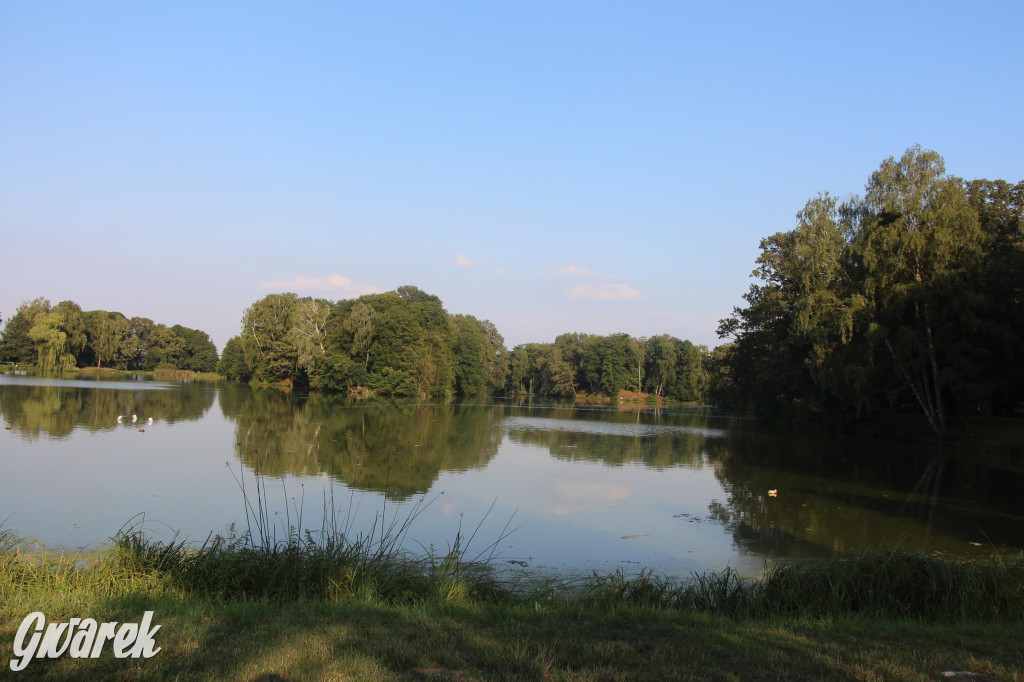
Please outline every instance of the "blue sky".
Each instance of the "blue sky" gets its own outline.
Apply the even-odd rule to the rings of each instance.
[[[237,331],[244,308],[268,293],[287,290],[334,300],[411,283],[442,298],[448,311],[492,319],[509,344],[552,340],[561,332],[668,334],[715,346],[715,328],[748,289],[760,238],[793,227],[796,213],[816,193],[857,194],[882,160],[916,143],[943,154],[948,172],[967,178],[1024,179],[1022,3],[373,2],[369,3],[151,2],[6,2],[0,3],[0,311],[6,321],[22,300],[42,296],[203,329],[220,348]]]

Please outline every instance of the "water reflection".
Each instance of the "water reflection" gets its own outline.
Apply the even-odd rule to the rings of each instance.
[[[615,466],[635,464],[657,469],[679,466],[699,467],[706,462],[706,444],[709,439],[724,437],[725,431],[707,426],[708,415],[675,416],[684,423],[656,423],[651,421],[661,415],[644,415],[645,421],[619,419],[617,412],[588,410],[578,412],[592,419],[586,421],[579,419],[577,414],[544,417],[515,415],[506,418],[504,425],[510,439],[515,442],[546,447],[553,457],[570,461],[593,461]],[[604,421],[594,420],[603,415]],[[615,417],[614,421],[608,420],[609,415]]]
[[[63,509],[40,535],[46,540],[70,513],[90,519],[93,537],[106,538],[135,513],[152,511],[160,521],[197,538],[243,518],[236,484],[223,463],[264,474],[296,495],[302,485],[310,496],[334,485],[348,490],[371,516],[382,506],[445,492],[435,509],[423,517],[423,542],[445,543],[462,514],[478,520],[497,498],[494,516],[502,523],[513,513],[527,526],[512,539],[515,555],[536,565],[594,568],[642,566],[680,575],[731,563],[758,570],[766,559],[828,556],[889,547],[963,555],[1024,548],[1024,476],[952,458],[936,459],[933,450],[897,443],[780,433],[707,409],[546,406],[537,404],[411,405],[352,403],[336,396],[291,395],[234,384],[166,384],[144,381],[59,381],[0,376],[0,414],[9,430],[0,453],[0,518],[29,519]],[[116,416],[133,414],[174,428],[152,428],[143,435],[117,431],[145,424],[117,426]]]
[[[458,472],[484,467],[496,455],[501,439],[502,407],[353,404],[338,396],[312,395],[296,398],[268,391],[253,391],[235,407],[235,413],[227,415],[236,421],[236,454],[249,468],[271,476],[325,474],[355,489],[385,493],[390,499],[401,501],[427,492],[442,472]]]
[[[964,555],[1020,550],[1024,523],[1017,491],[1024,482],[1023,475],[1005,471],[996,485],[989,468],[945,459],[942,453],[895,443],[812,439],[739,430],[709,445],[709,455],[714,462],[715,474],[726,494],[724,500],[710,504],[710,514],[731,532],[738,550],[763,557],[793,557],[849,554],[871,549],[892,549]],[[1012,513],[999,513],[999,509],[1012,509]]]
[[[108,381],[37,379],[5,376],[0,378],[0,414],[10,429],[27,439],[47,438],[54,439],[66,438],[78,427],[92,432],[110,429],[132,427],[140,428],[151,418],[155,421],[170,423],[201,418],[213,404],[216,394],[212,386],[194,383],[180,386],[148,381]],[[132,422],[132,415],[137,416],[137,422]]]

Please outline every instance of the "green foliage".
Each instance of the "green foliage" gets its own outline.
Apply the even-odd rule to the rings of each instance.
[[[501,336],[489,321],[447,314],[439,298],[412,286],[404,286],[393,292],[366,295],[354,300],[332,302],[309,298],[299,299],[296,294],[272,294],[253,304],[245,313],[240,337],[243,359],[252,379],[262,381],[288,380],[326,391],[357,392],[360,387],[392,397],[415,397],[484,394],[504,386],[508,370],[508,353]]]
[[[581,384],[588,392],[601,393],[610,396],[617,396],[620,390],[632,387],[639,390],[633,381],[635,377],[633,364],[630,355],[630,336],[621,333],[608,336],[591,338],[580,355],[580,370],[583,380]],[[556,347],[560,341],[556,338]]]
[[[482,395],[504,386],[508,371],[508,354],[501,336],[490,321],[481,321],[471,315],[457,315],[452,318],[455,330],[454,352],[456,388],[462,396],[473,396]]]
[[[553,344],[530,343],[516,347],[511,354],[510,367],[506,387],[511,392],[528,391],[550,396],[572,398],[581,393],[614,397],[622,390],[638,391],[682,401],[705,402],[711,375],[707,367],[708,349],[668,335],[645,338],[635,338],[623,333],[605,336],[576,333],[559,335]]]
[[[145,355],[144,369],[151,370],[162,364],[168,364],[172,366],[178,366],[185,353],[186,340],[170,328],[162,324],[158,324],[153,326],[148,336]]]
[[[96,367],[106,366],[121,369],[127,369],[130,362],[136,358],[138,345],[133,337],[131,323],[121,313],[102,311],[92,311],[86,313],[90,362],[94,358]],[[161,360],[170,362],[167,358]]]
[[[233,336],[226,342],[217,367],[217,372],[229,380],[243,381],[247,381],[252,377],[249,369],[245,362],[241,339],[239,336]]]
[[[64,317],[61,312],[55,309],[45,313],[41,313],[36,316],[28,335],[34,344],[37,352],[37,366],[41,372],[60,372],[72,370],[76,367],[75,356],[68,341],[68,333],[62,327],[62,321]]]
[[[964,335],[974,350],[972,360],[980,369],[966,386],[957,386],[958,392],[970,392],[971,400],[996,414],[1007,415],[1024,403],[1024,363],[1020,362],[1020,349],[1024,344],[1024,221],[1024,180],[1013,185],[1004,181],[975,180],[965,183],[969,205],[978,217],[984,248],[984,259],[977,282],[981,296],[975,311],[978,324]]]
[[[1020,292],[1022,288],[1020,236],[1021,197],[1024,192],[1001,182],[976,181],[970,184],[947,175],[940,155],[914,146],[899,159],[888,158],[870,178],[864,196],[841,204],[825,193],[810,201],[798,215],[796,229],[763,239],[754,277],[759,280],[744,297],[748,304],[720,323],[719,336],[735,339],[717,367],[729,376],[718,383],[717,399],[726,404],[753,408],[763,415],[792,417],[810,414],[859,415],[894,407],[917,406],[936,435],[945,432],[947,413],[989,410],[996,404],[1004,413],[1021,405],[1021,393],[1016,384],[985,378],[997,376],[1021,377],[1021,362],[1009,349],[1021,339]]]
[[[5,362],[28,364],[36,361],[38,356],[34,342],[29,335],[37,315],[48,313],[51,305],[47,299],[41,297],[33,300],[23,302],[16,311],[14,316],[8,319],[0,339],[0,361]]]
[[[418,391],[415,380],[408,372],[390,367],[385,365],[380,371],[370,374],[368,381],[369,388],[378,394],[391,397],[413,397],[417,395]]]
[[[170,330],[182,340],[183,344],[176,367],[182,369],[198,372],[215,372],[218,364],[218,356],[216,348],[206,333],[199,330],[189,328],[178,325],[174,325]]]
[[[63,301],[51,308],[47,299],[39,298],[22,304],[6,326],[0,340],[0,360],[8,362],[37,362],[41,371],[63,371],[81,367],[106,367],[123,370],[152,370],[162,363],[177,369],[211,373],[217,369],[218,351],[206,333],[178,325],[170,328],[143,317],[126,318],[122,313],[99,310],[85,312],[71,300]]]
[[[325,353],[326,331],[326,324],[331,312],[331,304],[323,299],[307,298],[299,299],[296,306],[294,322],[290,332],[291,342],[295,347],[297,356],[296,363],[298,368],[306,373],[308,377],[313,378],[319,373]]]
[[[270,294],[256,302],[244,312],[240,337],[245,361],[250,370],[253,381],[275,381],[292,378],[297,368],[298,352],[292,340],[291,330],[294,324],[298,297],[293,293],[280,294]]]

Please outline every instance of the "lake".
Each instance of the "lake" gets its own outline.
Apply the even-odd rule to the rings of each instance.
[[[469,557],[493,552],[499,564],[553,573],[650,569],[658,574],[680,578],[729,566],[744,574],[757,574],[776,560],[834,556],[888,548],[965,556],[1024,550],[1024,475],[950,459],[937,464],[927,446],[770,430],[707,407],[567,406],[496,399],[473,405],[352,403],[338,396],[286,394],[229,383],[178,383],[141,380],[68,380],[1,375],[0,413],[6,429],[0,436],[0,523],[48,547],[99,548],[129,522],[140,523],[156,537],[204,540],[209,534],[247,527],[245,501],[256,502],[259,482],[279,536],[289,524],[319,530],[326,508],[353,535],[415,516],[405,541],[410,548],[445,551],[458,533],[473,537]]]

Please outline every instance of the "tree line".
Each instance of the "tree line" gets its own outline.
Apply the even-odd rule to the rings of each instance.
[[[617,396],[621,390],[643,392],[677,400],[706,401],[710,380],[709,349],[666,335],[638,339],[623,333],[604,336],[578,333],[562,334],[552,343],[527,343],[508,350],[494,323],[468,315],[447,313],[440,299],[413,286],[403,286],[394,291],[335,301],[286,293],[266,295],[243,312],[240,333],[228,340],[220,356],[206,333],[178,325],[155,324],[151,319],[100,310],[84,311],[71,300],[52,306],[44,297],[24,302],[0,333],[0,362],[35,364],[42,372],[56,372],[89,366],[148,371],[163,366],[206,372],[216,371],[229,379],[269,383],[284,382],[327,392],[366,393],[394,397],[473,397],[498,393],[527,393],[570,398],[592,395]]]
[[[533,393],[561,397],[592,395],[618,396],[620,390],[643,391],[681,400],[704,400],[709,383],[708,349],[666,335],[641,340],[622,333],[603,336],[577,333],[560,335],[554,343],[531,343],[517,346],[510,352],[493,323],[466,314],[448,314],[439,298],[410,285],[393,291],[334,302],[290,293],[267,295],[244,311],[240,333],[225,344],[218,371],[230,379],[263,382],[288,382],[326,391],[357,392],[366,389],[380,396],[471,397],[499,393]]]
[[[42,372],[59,372],[85,367],[104,367],[125,370],[153,370],[161,366],[200,372],[215,372],[219,358],[216,347],[205,332],[176,324],[170,327],[142,317],[127,318],[121,313],[102,310],[83,311],[74,301],[65,300],[52,307],[47,299],[41,297],[21,304],[6,324],[0,337],[0,362],[34,364]]]
[[[857,416],[909,408],[921,412],[936,435],[944,432],[950,414],[1012,414],[1024,405],[1024,365],[1020,349],[1024,340],[1024,226],[1024,181],[1014,185],[1002,180],[966,180],[947,174],[941,155],[915,145],[898,158],[890,157],[869,177],[864,194],[841,201],[825,192],[809,200],[797,216],[796,228],[764,238],[745,304],[719,323],[719,336],[732,341],[716,349],[719,370],[714,379],[716,400],[728,406],[750,408],[763,415],[786,418],[821,415]]]
[[[709,397],[712,368],[708,348],[666,334],[645,338],[636,338],[624,333],[605,335],[569,333],[558,336],[553,343],[530,343],[517,346],[511,353],[508,390],[569,398],[591,395],[616,396],[625,391],[689,402],[705,402]]]
[[[288,382],[326,391],[353,392],[363,388],[385,396],[475,396],[493,392],[503,387],[508,369],[505,341],[491,322],[468,315],[449,315],[439,298],[412,286],[403,286],[394,291],[333,302],[292,293],[270,294],[252,304],[243,314],[240,333],[225,343],[218,372],[231,379],[262,382]]]
[[[45,372],[89,365],[148,370],[160,365],[219,373],[231,379],[269,383],[284,382],[330,392],[407,397],[439,397],[526,393],[569,398],[598,395],[613,397],[624,391],[752,410],[768,418],[859,416],[911,407],[921,412],[934,432],[943,433],[949,414],[1012,414],[1024,406],[1024,305],[1024,182],[965,180],[946,174],[942,156],[916,146],[884,161],[868,180],[864,195],[841,201],[826,192],[811,199],[797,215],[796,228],[764,238],[745,304],[719,323],[718,335],[728,341],[713,350],[665,334],[642,339],[625,334],[562,334],[551,343],[526,343],[509,350],[492,322],[446,311],[440,299],[413,286],[336,302],[289,293],[270,294],[252,304],[242,315],[240,332],[226,343],[220,358],[205,332],[104,311],[84,312],[70,300],[51,306],[44,298],[23,303],[0,334],[0,362],[35,362]]]

